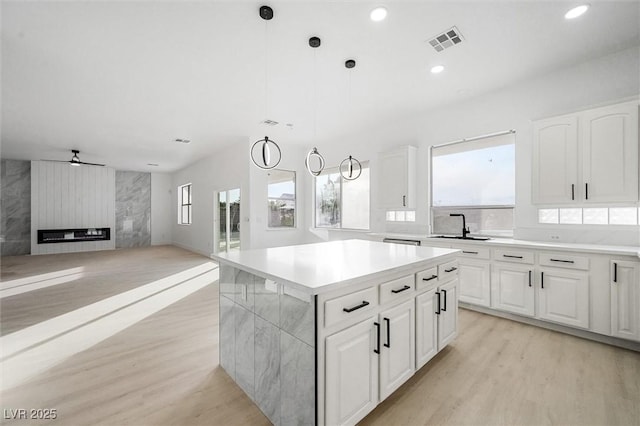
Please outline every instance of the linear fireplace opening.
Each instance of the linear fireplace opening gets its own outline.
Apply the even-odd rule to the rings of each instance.
[[[37,244],[62,243],[73,242],[110,240],[110,228],[83,228],[79,229],[66,229],[44,230],[37,230]]]

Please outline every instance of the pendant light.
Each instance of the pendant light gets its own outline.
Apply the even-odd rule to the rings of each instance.
[[[356,159],[350,155],[346,158],[340,163],[339,170],[340,174],[344,180],[355,180],[361,175],[362,171],[362,164]],[[356,61],[352,59],[348,59],[345,63],[345,67],[350,70],[356,66]],[[351,71],[349,71],[349,86],[348,95],[350,101],[351,83]]]
[[[313,147],[307,154],[305,158],[305,166],[307,170],[311,175],[316,177],[320,175],[324,169],[325,165],[324,157],[319,153],[316,147]],[[316,54],[314,50],[314,119],[313,138],[315,142],[316,137],[317,115],[317,80],[315,74],[317,67]],[[320,38],[314,36],[309,39],[309,46],[314,49],[318,48],[321,44]],[[312,168],[312,159],[318,162],[318,168]]]
[[[282,156],[281,150],[277,143],[267,136],[256,141],[250,148],[250,158],[256,167],[267,170],[275,168],[280,163]],[[259,9],[259,15],[265,22],[265,49],[264,47],[265,57],[264,63],[265,69],[265,108],[265,118],[268,117],[268,48],[267,44],[268,40],[267,26],[266,22],[272,19],[274,15],[272,7],[262,5]],[[275,159],[273,157],[274,150],[277,155]]]

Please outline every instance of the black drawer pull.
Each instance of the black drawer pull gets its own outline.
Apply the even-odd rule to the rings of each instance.
[[[544,272],[541,272],[541,288],[544,289]]]
[[[390,348],[390,322],[389,318],[384,318],[385,323],[386,321],[387,333],[387,341],[384,345],[385,347]]]
[[[422,278],[423,281],[429,281],[437,278],[439,276],[435,275],[430,276],[432,277],[426,278]]]
[[[472,254],[476,255],[479,253],[476,251],[462,251],[462,253],[467,254]]]
[[[588,183],[585,183],[585,199],[587,200],[589,199],[588,190]]]
[[[380,354],[380,324],[376,322],[374,322],[374,326],[376,327],[376,333],[377,339],[376,348],[374,348],[373,352],[377,354]]]
[[[614,265],[613,278],[613,282],[616,283],[617,283],[617,263],[615,262],[612,264]]]
[[[503,253],[503,257],[508,258],[523,259],[523,256],[510,255],[504,254]]]
[[[355,306],[351,308],[343,308],[343,311],[349,313],[364,307],[369,305],[369,302],[365,301],[364,301],[359,305]]]
[[[571,200],[575,200],[575,184],[572,184],[571,187]]]
[[[572,260],[555,259],[551,258],[550,261],[555,262],[569,263],[571,264],[576,263]]]
[[[435,292],[435,293],[437,297],[437,309],[435,313],[435,314],[440,315],[441,313],[440,296],[440,292]]]
[[[443,289],[444,290],[441,290],[444,296],[444,308],[443,306],[442,311],[446,311],[447,303],[447,291]]]
[[[445,272],[450,273],[448,272],[452,272],[458,269],[455,267],[453,267],[449,269],[445,269]]]
[[[400,293],[407,290],[411,288],[410,286],[406,285],[403,288],[399,289],[395,289],[390,291],[395,294]]]
[[[532,272],[530,269],[528,274],[529,282],[529,287],[532,287]]]

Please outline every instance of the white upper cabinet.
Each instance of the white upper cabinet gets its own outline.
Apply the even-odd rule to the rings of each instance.
[[[415,208],[416,202],[416,166],[417,148],[410,146],[405,146],[390,151],[379,154],[379,178],[378,183],[379,193],[378,197],[379,201],[379,207],[387,209],[411,209]]]
[[[594,202],[634,202],[638,200],[638,105],[636,101],[587,111],[582,114],[581,121],[581,127],[583,154],[582,172],[584,184],[583,195],[585,201]]]
[[[578,182],[578,159],[577,116],[564,116],[545,120],[534,123],[534,156],[533,179],[533,191],[534,203],[563,203],[570,202],[576,199],[576,186]]]
[[[634,101],[585,111],[574,114],[537,121],[533,126],[533,204],[556,204],[612,202],[636,202],[638,198],[638,102]]]

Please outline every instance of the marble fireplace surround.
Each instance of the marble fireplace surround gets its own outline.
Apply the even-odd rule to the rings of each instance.
[[[316,418],[315,395],[316,391],[315,328],[315,299],[309,295],[301,294],[286,286],[220,263],[220,346],[220,365],[256,404],[274,425],[303,424],[314,424]]]

